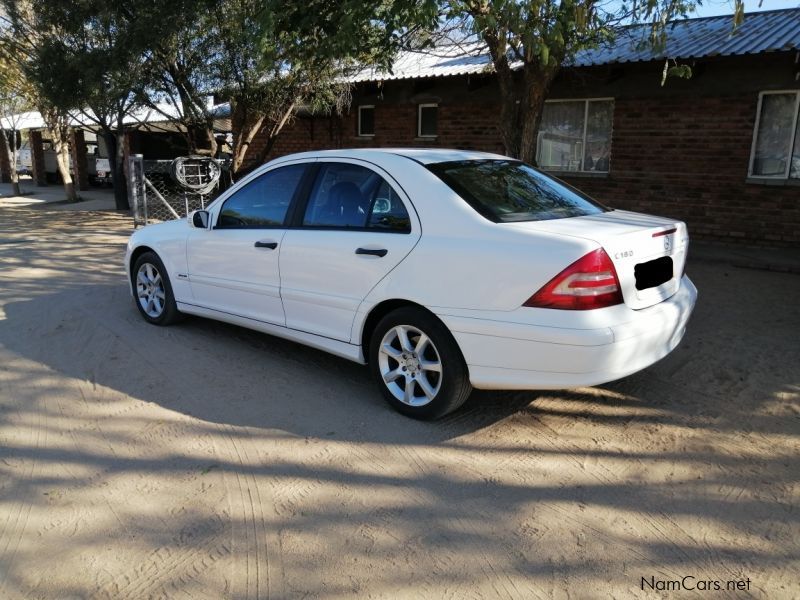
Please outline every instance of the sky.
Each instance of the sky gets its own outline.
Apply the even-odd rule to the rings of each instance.
[[[733,14],[734,0],[703,0],[702,5],[692,16],[701,17],[730,14]],[[800,7],[800,0],[764,0],[760,3],[759,0],[745,0],[745,12],[753,12],[758,11]]]
[[[702,4],[695,12],[690,14],[690,17],[704,17],[733,14],[735,4],[735,0],[695,0]],[[745,12],[752,12],[781,9],[794,8],[800,8],[800,0],[744,0],[745,8]],[[622,5],[623,0],[607,0],[603,5],[610,10],[614,10]],[[626,4],[630,5],[630,0],[626,0]]]

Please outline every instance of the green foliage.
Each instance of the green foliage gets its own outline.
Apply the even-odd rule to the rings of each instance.
[[[293,65],[303,68],[334,65],[339,68],[354,64],[371,65],[389,68],[395,51],[406,46],[416,33],[433,30],[437,24],[440,8],[435,0],[379,0],[375,2],[364,2],[360,0],[343,0],[337,3],[326,0],[311,0],[301,3],[286,3],[273,0],[266,0],[262,14],[262,45],[269,57],[269,49],[276,46],[283,48]]]
[[[128,112],[133,104],[132,87],[140,76],[141,57],[147,40],[141,38],[141,31],[122,9],[124,3],[113,0],[74,0],[70,2],[52,2],[45,0],[4,0],[7,9],[13,16],[10,34],[26,44],[22,68],[25,77],[35,89],[40,104],[62,113],[81,111],[87,107],[91,109],[91,119],[104,129],[111,129],[121,117]]]
[[[234,168],[238,168],[257,128],[266,132],[267,144],[259,159],[263,159],[284,126],[299,108],[315,113],[339,111],[350,103],[350,88],[344,77],[349,71],[369,65],[390,66],[394,52],[419,32],[434,29],[439,8],[435,0],[414,0],[366,2],[355,0],[332,2],[328,0],[311,0],[301,3],[272,0],[231,0],[219,4],[211,13],[210,31],[220,40],[211,61],[218,86],[231,101],[234,127]]]
[[[665,63],[662,75],[661,85],[664,85],[669,77],[673,77],[686,79],[690,79],[692,76],[692,68],[688,65],[675,63],[671,67],[668,59]]]

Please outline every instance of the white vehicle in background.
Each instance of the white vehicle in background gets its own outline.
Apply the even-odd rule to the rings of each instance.
[[[683,272],[689,244],[684,222],[605,208],[567,185],[520,162],[499,155],[449,150],[382,149],[321,151],[286,156],[264,165],[188,219],[152,225],[133,233],[127,247],[126,266],[136,307],[150,324],[171,324],[183,313],[218,319],[293,340],[368,365],[387,401],[404,414],[418,418],[435,418],[458,408],[473,389],[544,389],[600,384],[635,373],[667,355],[680,342],[696,300],[696,288]]]
[[[29,143],[25,140],[17,151],[17,156],[16,169],[18,174],[32,176],[32,156]]]
[[[112,184],[112,176],[109,158],[91,157],[90,155],[89,159],[90,163],[93,159],[93,165],[89,167],[89,173],[95,183]]]
[[[87,152],[86,157],[87,174],[90,182],[95,185],[105,184],[110,185],[113,181],[105,142],[102,137],[90,131],[84,132]],[[43,139],[43,152],[45,175],[48,182],[53,183],[60,181],[60,175],[58,170],[55,147],[50,139]],[[29,146],[27,148],[28,174],[32,174],[32,163]],[[75,171],[72,153],[70,151],[69,160],[70,171],[75,178]],[[27,143],[22,148],[26,148]]]
[[[51,141],[47,140],[43,140],[43,155],[45,172],[49,181],[55,181],[58,177],[58,167],[55,148]],[[71,152],[69,158],[69,167],[71,172],[74,172],[74,167]]]
[[[85,139],[87,147],[87,170],[89,181],[95,185],[112,185],[112,174],[105,141],[103,137],[92,132],[85,132]]]

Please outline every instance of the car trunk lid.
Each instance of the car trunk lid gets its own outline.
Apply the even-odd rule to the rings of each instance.
[[[603,248],[611,259],[617,272],[625,304],[634,309],[642,309],[656,304],[672,296],[679,288],[688,250],[688,232],[685,224],[677,220],[618,210],[614,210],[596,215],[508,224],[516,228],[581,238],[595,242]]]

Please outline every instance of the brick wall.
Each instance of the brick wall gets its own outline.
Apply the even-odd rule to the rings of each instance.
[[[568,177],[572,184],[611,206],[679,218],[688,222],[693,237],[726,241],[745,240],[750,243],[781,245],[800,243],[800,186],[768,186],[746,182],[758,96],[757,92],[738,95],[707,97],[680,96],[645,99],[616,99],[615,104],[612,143],[611,171],[607,178]]]
[[[659,94],[648,97],[616,97],[615,103],[610,174],[606,177],[565,177],[569,182],[610,206],[685,219],[694,238],[775,246],[800,244],[800,186],[769,186],[746,182],[759,91],[698,95],[690,93]],[[359,138],[356,134],[356,110],[340,118],[298,118],[283,132],[269,158],[311,149],[402,146],[445,147],[502,152],[500,137],[495,124],[498,111],[496,104],[489,102],[478,103],[451,99],[439,105],[438,136],[434,141],[416,138],[416,105],[411,103],[377,105],[375,116],[376,135],[372,138]],[[263,141],[256,138],[253,151],[255,155]],[[588,92],[577,97],[610,95]]]
[[[358,137],[357,132],[357,111],[355,107],[342,117],[324,118],[298,117],[283,131],[270,154],[270,159],[291,153],[312,150],[341,148],[396,147],[437,147],[469,149],[502,152],[502,145],[496,125],[496,106],[489,104],[453,104],[440,106],[438,112],[438,138],[430,139],[417,137],[417,106],[413,104],[400,105],[383,105],[375,107],[375,137]],[[258,135],[251,145],[248,155],[251,160],[260,154],[266,139]]]

